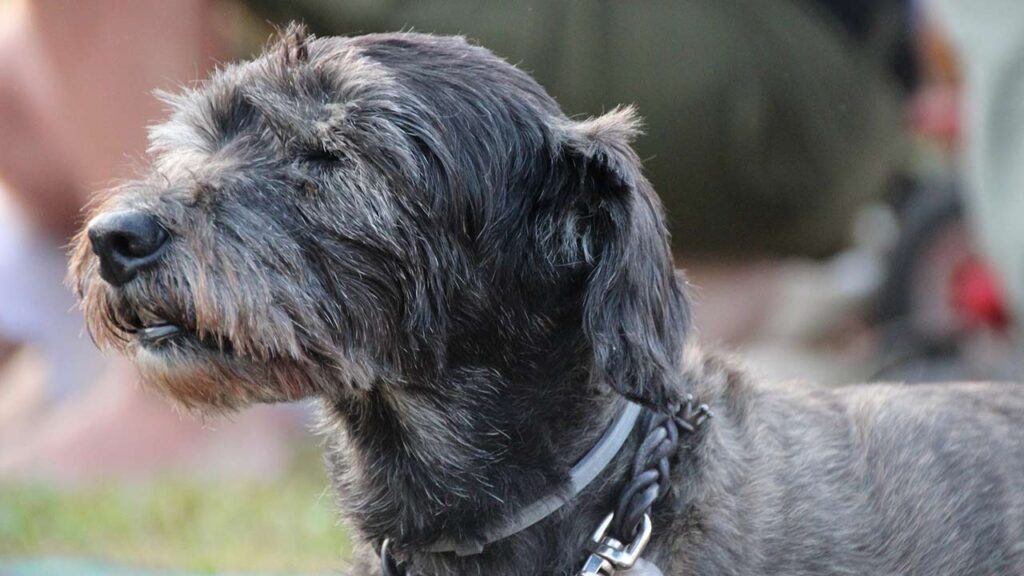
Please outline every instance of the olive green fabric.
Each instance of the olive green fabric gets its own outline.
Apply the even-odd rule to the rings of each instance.
[[[643,2],[544,0],[513,2],[494,0],[287,0],[283,2],[258,1],[276,19],[300,17],[317,32],[350,34],[399,29],[465,35],[532,73],[558,100],[568,114],[598,114],[620,103],[635,103],[646,120],[646,135],[637,144],[648,174],[667,206],[676,250],[691,252],[759,252],[824,254],[845,241],[847,224],[857,204],[882,193],[902,161],[901,120],[896,86],[883,77],[885,56],[854,43],[810,4],[789,0],[650,0]]]

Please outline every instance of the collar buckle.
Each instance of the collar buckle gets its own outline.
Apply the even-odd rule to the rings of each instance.
[[[631,569],[637,562],[650,540],[652,532],[652,524],[649,514],[644,514],[638,531],[632,542],[625,544],[607,535],[609,529],[614,519],[614,513],[608,515],[596,529],[591,539],[594,546],[594,550],[585,563],[579,576],[614,576],[617,572]]]

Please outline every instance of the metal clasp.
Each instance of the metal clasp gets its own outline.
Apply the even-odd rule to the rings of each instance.
[[[385,538],[382,544],[380,551],[381,568],[383,576],[404,576],[405,572],[403,568],[395,559],[390,552],[391,542],[390,538]]]
[[[606,517],[592,535],[592,541],[595,548],[583,566],[579,576],[613,576],[618,570],[628,570],[632,568],[640,557],[648,543],[652,533],[652,523],[648,514],[644,514],[639,532],[632,542],[627,545],[607,535],[608,530],[614,519],[614,512]]]

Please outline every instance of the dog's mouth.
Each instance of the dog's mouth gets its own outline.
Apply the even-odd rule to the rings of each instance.
[[[224,355],[232,355],[234,348],[229,339],[208,335],[201,335],[178,324],[172,322],[160,320],[151,322],[133,330],[132,333],[137,343],[144,348],[153,351],[171,348],[177,348],[196,347]]]

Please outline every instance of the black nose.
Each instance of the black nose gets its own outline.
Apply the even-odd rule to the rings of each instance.
[[[158,260],[168,239],[168,234],[152,216],[139,212],[117,212],[98,216],[89,223],[88,232],[93,251],[100,258],[100,276],[114,286],[120,286],[132,280],[140,270],[147,268]]]

